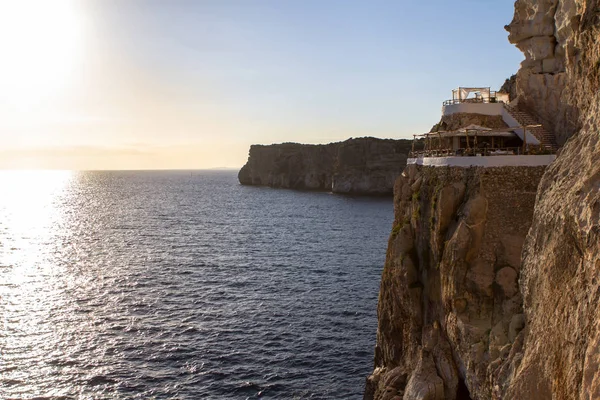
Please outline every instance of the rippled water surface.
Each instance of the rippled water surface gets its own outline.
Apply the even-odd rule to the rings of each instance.
[[[176,172],[0,172],[0,385],[0,398],[59,397],[69,398],[286,399],[361,399],[364,379],[371,369],[376,327],[376,305],[380,275],[393,213],[391,200],[346,197],[337,195],[239,186],[234,171]]]

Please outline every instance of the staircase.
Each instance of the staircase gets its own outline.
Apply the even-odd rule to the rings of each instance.
[[[528,113],[522,110],[517,106],[511,106],[504,103],[504,107],[509,114],[522,126],[533,125],[540,125],[540,127],[525,128],[529,132],[539,140],[542,146],[548,149],[557,150],[558,148],[554,134],[542,127],[537,120]]]

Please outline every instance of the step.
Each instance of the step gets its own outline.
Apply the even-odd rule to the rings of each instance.
[[[540,141],[542,145],[550,147],[554,149],[559,148],[556,144],[554,135],[546,130],[546,129],[540,126],[541,127],[536,127],[526,129],[532,134]],[[539,124],[533,116],[526,112],[505,105],[506,109],[512,117],[516,119],[521,125],[537,125]]]

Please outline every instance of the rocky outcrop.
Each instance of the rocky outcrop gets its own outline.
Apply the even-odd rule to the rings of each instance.
[[[252,145],[249,152],[249,158],[247,162],[241,169],[238,175],[240,183],[246,185],[261,185],[279,188],[291,188],[315,190],[326,190],[331,184],[336,153],[336,147],[325,145],[304,145],[293,143],[285,143],[270,145]]]
[[[534,183],[541,171],[522,169],[503,176],[516,176],[516,181],[507,181],[492,171],[408,168],[396,185],[396,217],[381,283],[375,369],[367,382],[366,399],[544,399],[588,400],[600,398],[600,40],[600,0],[517,0],[514,20],[508,27],[510,38],[526,55],[517,77],[517,103],[542,120],[546,129],[553,130],[563,145],[555,162],[546,169],[534,196]]]
[[[527,332],[523,339],[523,347],[507,360],[517,367],[507,371],[508,375],[505,385],[499,387],[499,397],[514,399],[523,398],[522,393],[536,393],[538,399],[600,399],[600,148],[599,127],[600,106],[595,109],[589,114],[583,129],[567,142],[556,161],[549,167],[540,185],[532,227],[524,247],[521,277],[521,283]]]
[[[475,125],[495,129],[501,129],[509,126],[503,121],[502,115],[489,115],[470,113],[454,113],[449,115],[443,115],[439,123],[433,126],[430,132],[443,131],[451,131],[460,129],[470,125]]]
[[[524,246],[521,280],[526,326],[522,349],[508,359],[517,367],[508,372],[505,385],[499,387],[499,394],[511,399],[523,398],[523,393],[535,393],[538,399],[600,399],[600,120],[600,42],[600,4],[597,0],[555,1],[554,27],[556,40],[565,48],[563,57],[565,88],[562,94],[563,101],[578,112],[579,118],[576,125],[579,129],[566,143],[555,162],[549,167],[540,184],[532,226]],[[537,1],[517,1],[521,8],[530,7]],[[530,17],[537,20],[537,12]]]
[[[368,378],[366,398],[381,399],[476,399],[489,399],[504,367],[503,361],[518,344],[524,324],[521,293],[518,282],[521,266],[521,249],[531,223],[537,186],[545,167],[461,168],[432,168],[410,165],[398,179],[395,194],[395,221],[389,241],[386,263],[383,271],[378,306],[378,328],[374,373]]]
[[[509,78],[505,80],[505,81],[499,90],[499,92],[506,93],[510,94],[509,95],[509,101],[515,100],[517,97],[517,89],[516,84],[517,78],[516,73]]]
[[[324,145],[309,145],[293,143],[276,144],[267,146],[255,145],[251,146],[248,161],[240,171],[238,177],[241,184],[250,185],[260,185],[282,188],[331,191],[337,193],[380,195],[392,195],[394,180],[405,167],[408,153],[413,141],[370,138],[358,138]]]
[[[509,33],[509,40],[523,52],[525,57],[517,74],[517,94],[519,106],[539,119],[547,130],[554,133],[559,143],[563,144],[577,129],[577,108],[570,105],[567,98],[569,97],[567,69],[568,59],[576,53],[575,38],[579,23],[578,7],[575,0],[518,0],[515,4],[515,13],[513,21],[505,27]]]

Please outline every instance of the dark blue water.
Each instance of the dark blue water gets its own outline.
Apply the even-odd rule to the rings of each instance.
[[[376,327],[376,306],[380,276],[393,214],[391,199],[355,198],[328,194],[239,186],[234,172],[2,172],[0,203],[0,398],[60,397],[68,398],[277,399],[361,399],[365,376],[371,371]]]

